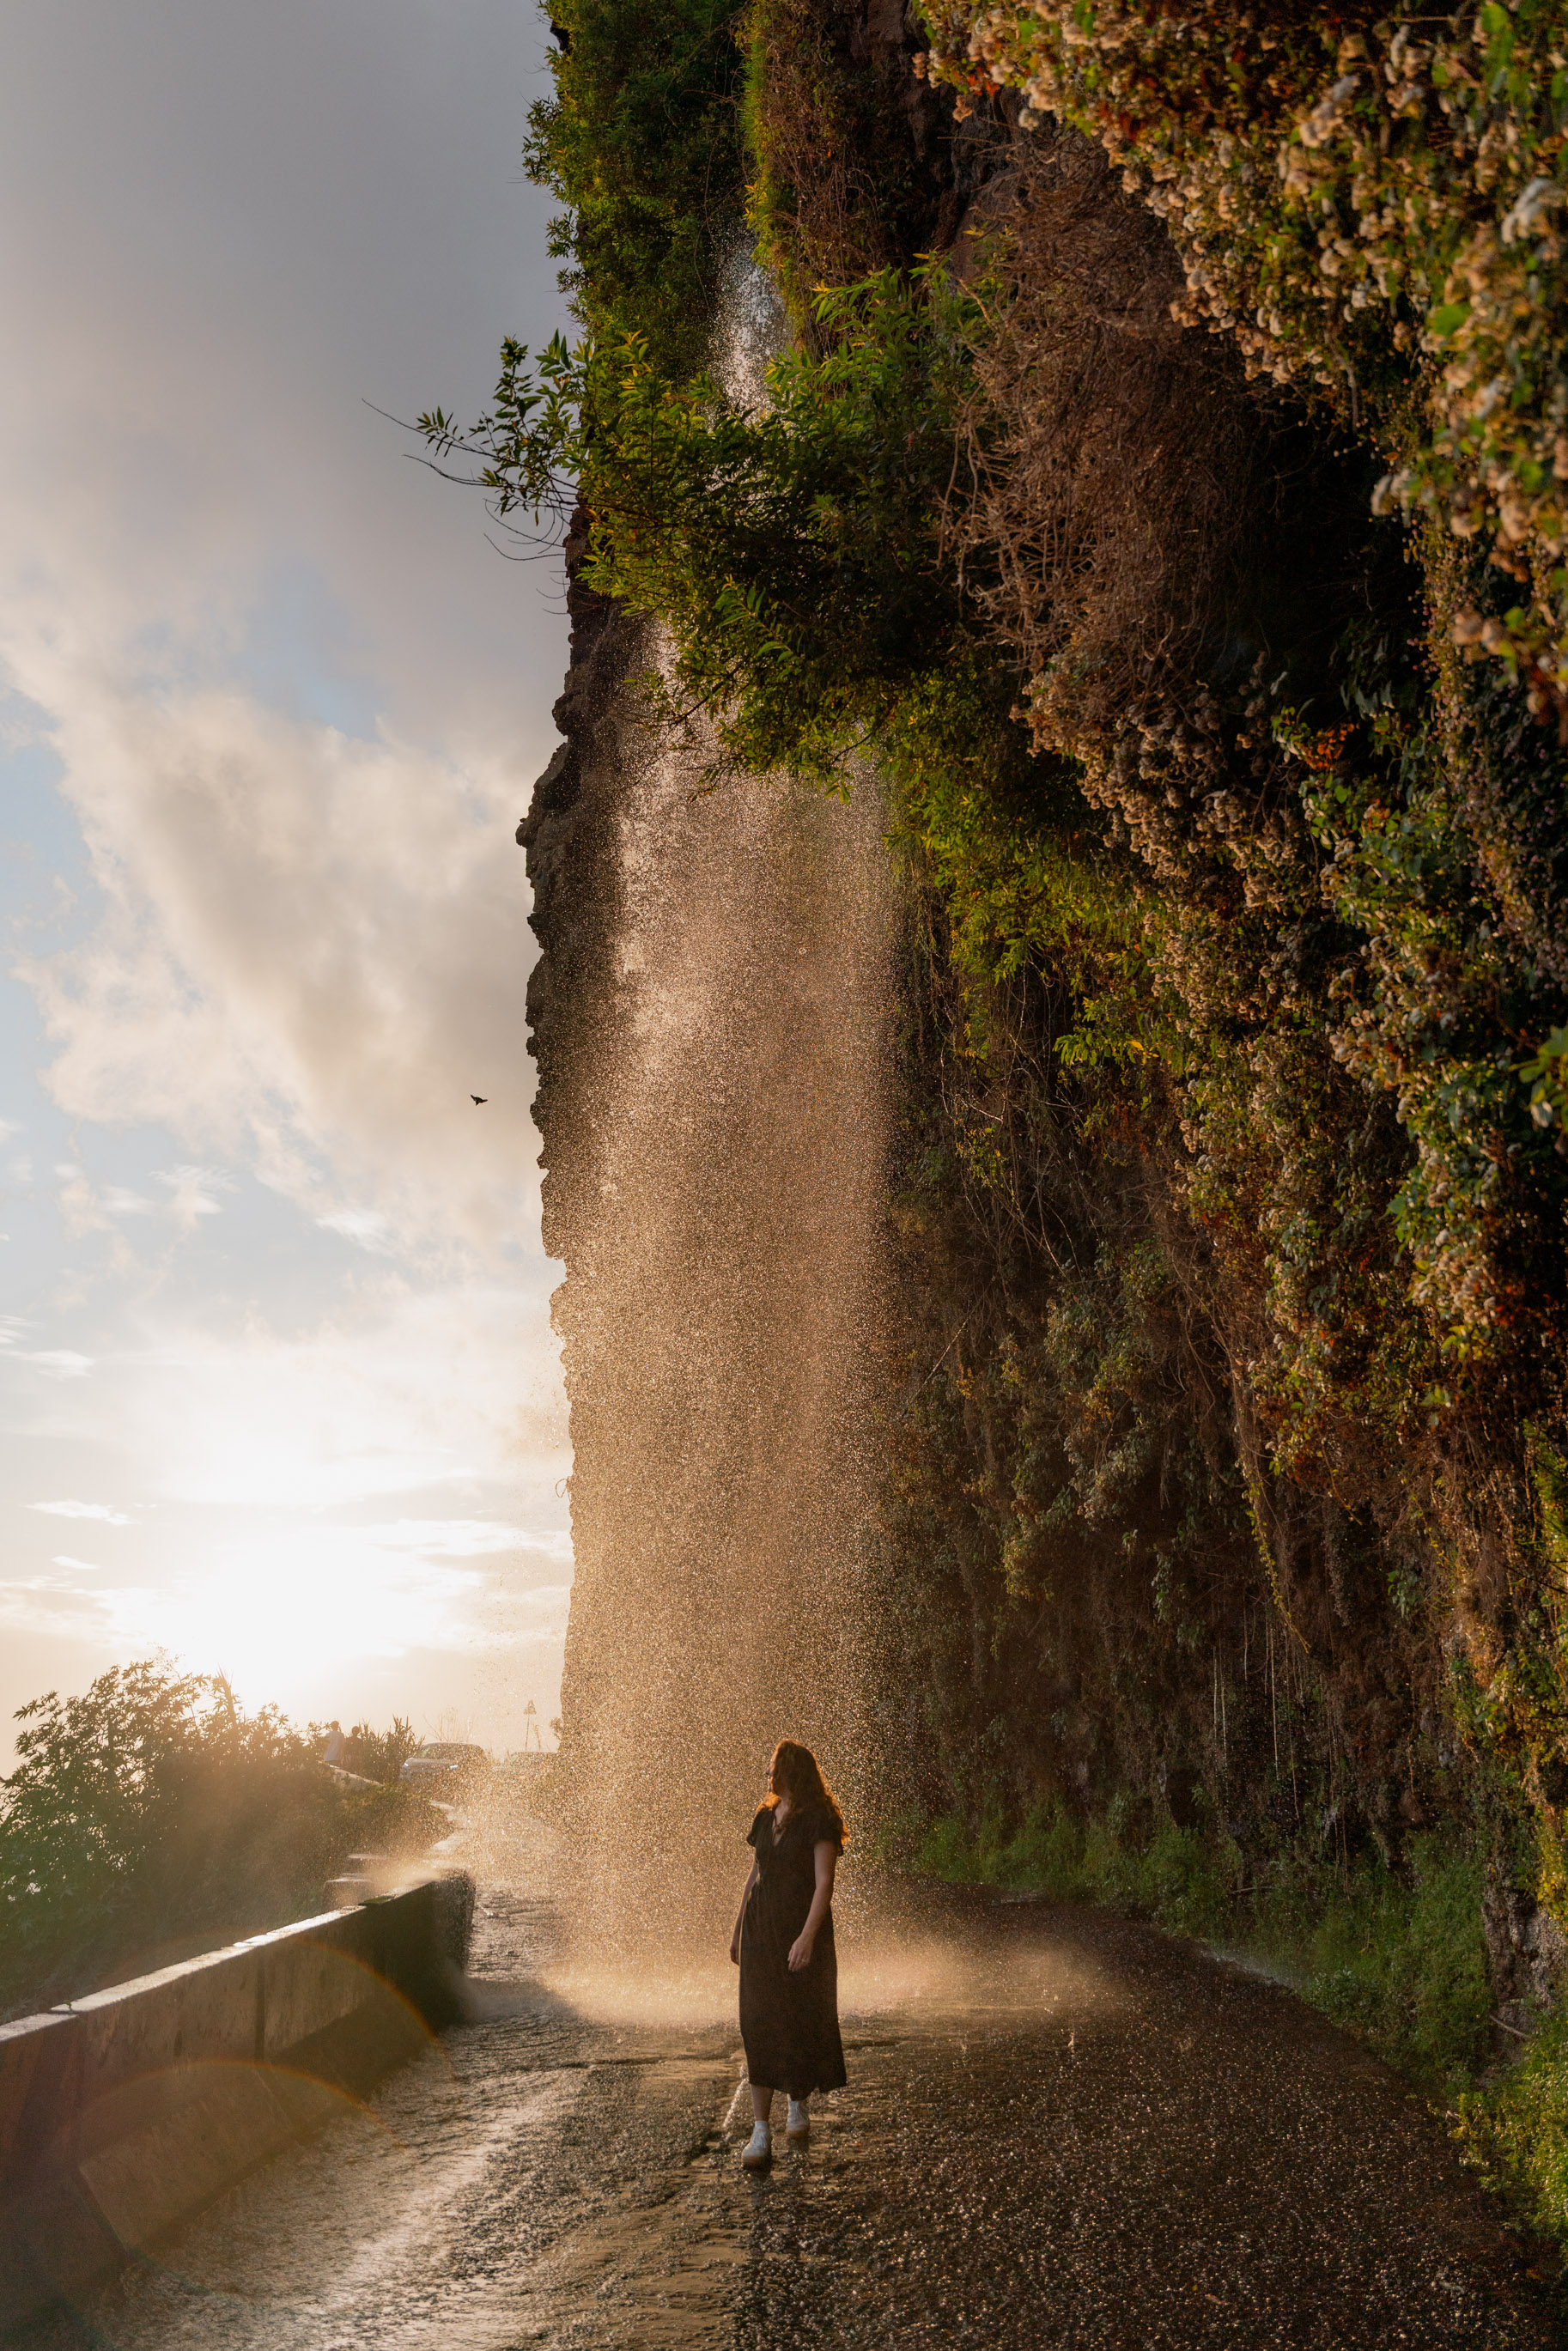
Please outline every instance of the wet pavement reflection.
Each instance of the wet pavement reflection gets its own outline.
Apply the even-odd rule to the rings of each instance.
[[[727,1964],[689,1972],[570,1961],[553,1899],[493,1887],[483,1895],[475,1960],[479,2013],[314,2140],[255,2174],[89,2304],[26,2329],[18,2351],[330,2351],[351,2344],[392,2351],[634,2351],[680,2346],[748,2351],[1239,2346],[1462,2346],[1493,2351],[1560,2340],[1497,2213],[1458,2164],[1439,2123],[1370,2058],[1272,1984],[1121,1920],[1061,1906],[904,1893],[846,1913],[841,1933],[848,2087],[816,2111],[810,2145],[755,2179],[737,2167],[749,2125]]]

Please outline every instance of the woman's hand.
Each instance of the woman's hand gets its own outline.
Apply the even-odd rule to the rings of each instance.
[[[792,1972],[804,1971],[811,1963],[817,1934],[830,1907],[838,1857],[837,1848],[830,1840],[822,1839],[815,1842],[813,1848],[815,1888],[810,1907],[801,1931],[788,1953],[788,1968]]]

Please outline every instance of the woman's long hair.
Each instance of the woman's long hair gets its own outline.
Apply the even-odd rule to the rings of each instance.
[[[784,1739],[777,1745],[770,1762],[771,1791],[764,1798],[765,1809],[776,1806],[781,1795],[787,1793],[796,1813],[818,1810],[826,1811],[837,1823],[842,1842],[847,1844],[848,1833],[841,1805],[827,1782],[812,1751],[799,1742]]]

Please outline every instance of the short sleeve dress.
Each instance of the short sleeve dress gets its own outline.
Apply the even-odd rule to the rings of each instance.
[[[821,1920],[809,1967],[792,1974],[787,1955],[804,1925],[815,1890],[814,1846],[823,1840],[842,1850],[843,1832],[832,1813],[815,1810],[791,1814],[775,1843],[772,1809],[764,1805],[756,1815],[747,1838],[757,1855],[759,1877],[747,1900],[742,1922],[739,1995],[741,2029],[751,2085],[783,2091],[797,2098],[843,2086],[846,2077],[837,2011],[837,1968],[831,1907]]]

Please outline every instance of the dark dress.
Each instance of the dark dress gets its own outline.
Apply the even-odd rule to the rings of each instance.
[[[787,1955],[805,1923],[815,1891],[814,1845],[826,1841],[841,1850],[843,1834],[834,1815],[818,1810],[791,1814],[776,1845],[770,1808],[763,1806],[757,1813],[747,1838],[756,1853],[760,1876],[746,1904],[742,1925],[739,1992],[741,2029],[751,2085],[783,2091],[797,2098],[844,2085],[846,2078],[837,2013],[837,1969],[831,1909],[822,1918],[808,1969],[791,1973]]]

